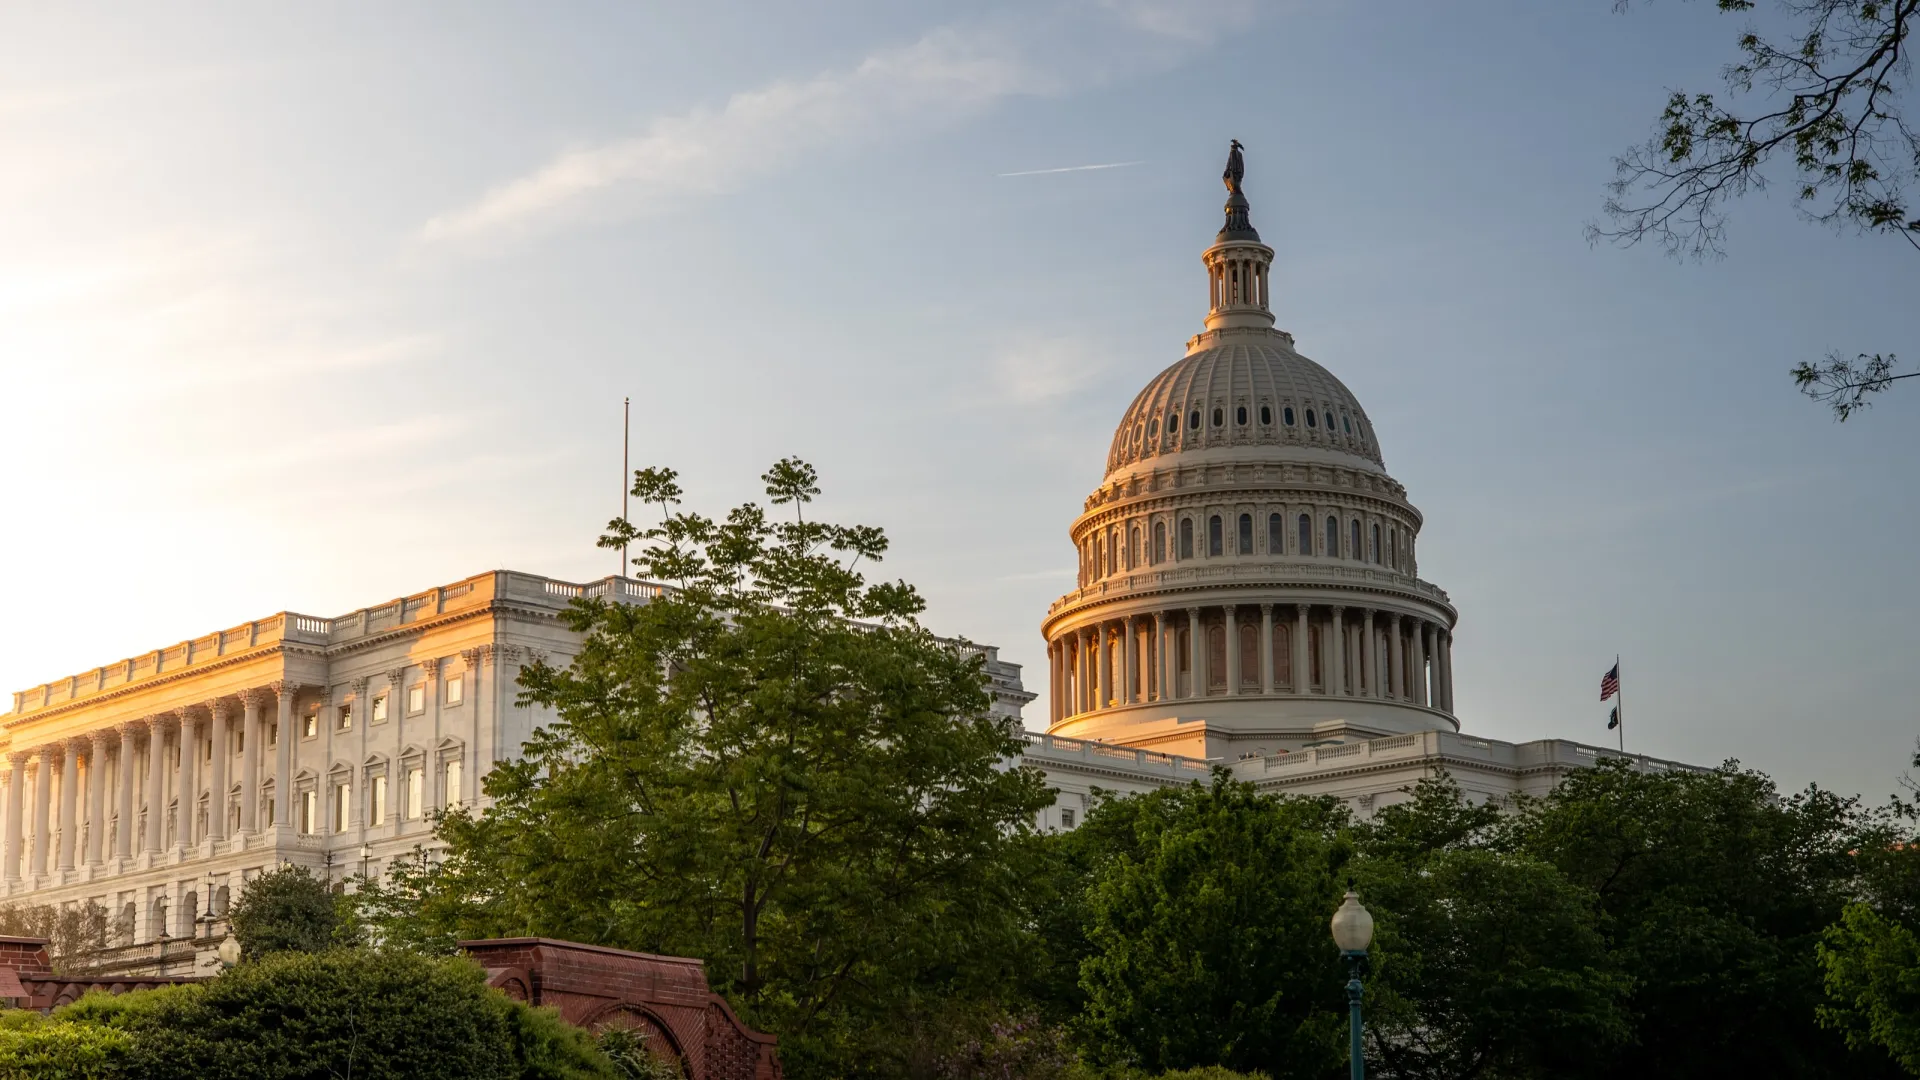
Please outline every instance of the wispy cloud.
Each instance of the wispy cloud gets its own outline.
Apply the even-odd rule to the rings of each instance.
[[[1105,365],[1101,353],[1088,342],[1075,338],[1054,338],[1024,342],[1002,351],[994,358],[994,377],[992,384],[998,399],[1021,405],[1032,405],[1054,400],[1081,388],[1102,375]]]
[[[940,27],[910,43],[880,48],[853,66],[736,93],[721,106],[655,119],[641,133],[573,147],[545,164],[423,224],[418,237],[428,244],[481,244],[581,220],[646,214],[693,198],[725,193],[814,152],[871,142],[967,117],[1018,97],[1066,93],[1176,63],[1218,33],[1244,26],[1257,9],[1245,0],[1173,3],[1168,0],[1113,0],[1099,5],[1037,2],[1012,16]],[[1040,172],[1122,167],[1140,162],[1116,162]]]
[[[1143,160],[1129,161],[1016,171],[999,173],[995,175],[1002,178],[1054,174],[1122,168],[1142,164]]]

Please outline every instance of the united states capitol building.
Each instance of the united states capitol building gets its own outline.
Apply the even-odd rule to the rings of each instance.
[[[1338,796],[1367,816],[1443,768],[1477,799],[1546,791],[1566,772],[1614,751],[1555,740],[1516,744],[1466,736],[1454,711],[1453,648],[1458,613],[1444,590],[1418,576],[1418,536],[1425,520],[1387,470],[1379,436],[1358,400],[1332,372],[1297,351],[1270,311],[1271,250],[1253,228],[1235,147],[1224,225],[1205,252],[1207,317],[1179,360],[1150,378],[1119,420],[1101,480],[1069,527],[1079,580],[1041,619],[1048,667],[1029,691],[1020,667],[983,648],[996,710],[1034,727],[1026,753],[1059,793],[1040,825],[1073,828],[1099,791],[1135,792],[1207,778],[1216,766],[1265,789]],[[434,810],[482,801],[481,779],[553,715],[516,702],[518,671],[536,659],[564,666],[581,645],[561,615],[580,596],[645,604],[660,586],[616,576],[587,584],[498,570],[328,618],[282,611],[18,691],[2,715],[0,903],[73,906],[95,901],[112,917],[116,967],[184,974],[215,945],[226,906],[257,872],[294,862],[336,880],[381,869],[429,841]],[[1640,768],[1688,767],[1634,756]]]

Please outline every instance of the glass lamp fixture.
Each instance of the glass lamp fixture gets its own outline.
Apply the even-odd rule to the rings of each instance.
[[[1331,918],[1331,930],[1333,938],[1343,954],[1364,954],[1370,945],[1374,927],[1374,919],[1360,901],[1357,893],[1350,889],[1345,893],[1343,902]]]

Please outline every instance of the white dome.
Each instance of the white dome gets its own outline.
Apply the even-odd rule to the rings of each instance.
[[[1179,454],[1182,465],[1221,449],[1244,461],[1246,447],[1271,447],[1277,452],[1257,455],[1263,460],[1313,460],[1384,472],[1384,462],[1367,416],[1352,392],[1326,368],[1294,351],[1290,335],[1272,329],[1210,332],[1206,345],[1159,373],[1135,398],[1116,431],[1107,462],[1108,477],[1143,462],[1149,467],[1174,464],[1152,460]]]

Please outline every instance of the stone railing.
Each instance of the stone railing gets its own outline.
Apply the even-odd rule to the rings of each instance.
[[[349,642],[409,625],[505,600],[558,610],[581,597],[609,598],[621,602],[643,602],[661,594],[661,585],[612,576],[582,585],[513,571],[495,571],[332,618],[282,612],[14,693],[10,719],[243,654],[292,643],[325,647]]]
[[[1027,733],[1025,757],[1050,763],[1062,763],[1075,760],[1091,764],[1128,767],[1135,771],[1180,779],[1200,778],[1210,775],[1214,762],[1103,742],[1034,733]]]
[[[1331,560],[1320,562],[1271,562],[1248,559],[1178,564],[1170,569],[1149,569],[1110,576],[1062,596],[1050,605],[1049,615],[1087,602],[1131,597],[1179,589],[1250,584],[1279,586],[1294,585],[1386,589],[1415,595],[1450,607],[1450,599],[1444,590],[1420,579],[1379,566]]]
[[[1605,758],[1624,758],[1641,771],[1700,770],[1697,766],[1560,740],[1541,740],[1517,744],[1436,731],[1415,733],[1309,748],[1249,759],[1236,764],[1235,769],[1242,779],[1255,779],[1264,775],[1311,771],[1321,768],[1349,768],[1364,764],[1416,758],[1442,757],[1507,770],[1556,770],[1589,766]]]

